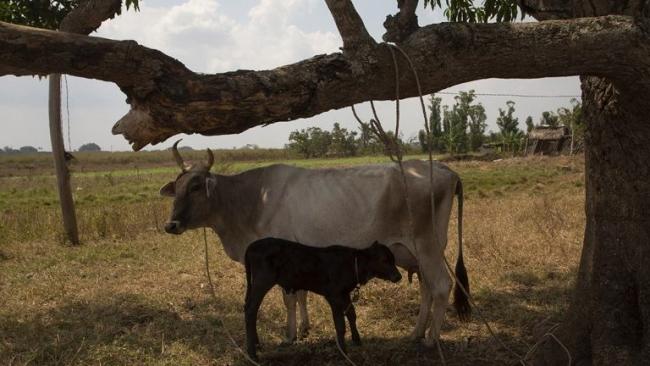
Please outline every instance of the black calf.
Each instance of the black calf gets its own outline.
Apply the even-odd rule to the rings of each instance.
[[[401,276],[395,264],[394,256],[386,246],[376,242],[368,248],[360,250],[339,246],[332,246],[325,248],[315,248],[280,239],[268,238],[256,241],[248,247],[245,256],[247,287],[245,302],[245,312],[247,351],[251,357],[256,358],[256,346],[259,342],[256,326],[258,310],[266,293],[277,283],[287,292],[292,293],[298,290],[312,291],[325,297],[331,308],[336,331],[337,342],[344,351],[345,320],[344,315],[349,319],[353,343],[359,345],[361,341],[356,326],[356,314],[350,298],[350,292],[358,286],[365,284],[374,277],[393,282],[399,282]]]

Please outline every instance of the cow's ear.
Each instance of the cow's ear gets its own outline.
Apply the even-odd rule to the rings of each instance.
[[[160,188],[159,192],[161,196],[171,197],[175,197],[175,182],[171,181],[166,184]]]
[[[205,183],[206,191],[206,195],[207,197],[211,197],[213,193],[216,189],[217,181],[216,177],[212,176],[208,176],[210,177],[207,177]]]

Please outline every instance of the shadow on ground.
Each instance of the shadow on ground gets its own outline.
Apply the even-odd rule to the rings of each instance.
[[[195,303],[189,298],[185,304],[165,304],[156,303],[144,296],[131,294],[100,294],[91,301],[67,303],[21,319],[4,315],[0,319],[0,364],[64,365],[93,363],[114,364],[179,364],[175,360],[183,360],[182,364],[222,364],[231,358],[234,351],[222,332],[222,320],[232,329],[236,329],[237,342],[243,346],[243,337],[241,313],[232,309],[240,307],[241,299],[229,300],[220,299],[217,308],[230,310],[221,312],[213,310],[212,303]],[[515,285],[507,291],[494,290],[480,292],[475,296],[482,314],[495,328],[500,338],[522,356],[533,342],[534,327],[544,319],[558,320],[568,298],[567,278],[533,278],[524,272],[508,274],[508,279]],[[452,311],[448,311],[442,343],[447,365],[496,365],[511,364],[517,360],[488,336],[475,312],[474,320],[468,324],[459,323]],[[425,348],[407,338],[373,337],[364,337],[361,329],[364,345],[360,347],[349,345],[350,357],[359,365],[413,365],[440,364],[438,350]],[[333,331],[331,335],[311,336],[285,347],[271,342],[263,344],[259,354],[264,365],[342,365],[344,362],[335,345]],[[244,358],[238,355],[234,365],[246,365]],[[517,328],[519,336],[512,336],[512,328]],[[283,323],[283,319],[271,322]]]

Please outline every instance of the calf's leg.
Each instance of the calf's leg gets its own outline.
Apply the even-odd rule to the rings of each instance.
[[[244,307],[245,313],[246,340],[247,352],[252,359],[257,359],[256,352],[256,347],[259,343],[259,339],[256,326],[259,308],[267,292],[273,287],[273,283],[267,283],[258,279],[251,287],[249,284],[250,291],[247,290],[246,302]],[[259,276],[258,278],[263,278],[263,276]]]
[[[355,345],[361,345],[361,341],[360,336],[357,329],[356,322],[356,314],[354,306],[348,299],[348,303],[346,306],[346,310],[345,314],[347,318],[350,325],[351,333],[352,340]]]
[[[345,340],[345,320],[344,316],[345,308],[345,301],[339,298],[329,297],[325,297],[331,308],[334,323],[336,332],[336,341],[339,346],[344,353],[346,353]]]

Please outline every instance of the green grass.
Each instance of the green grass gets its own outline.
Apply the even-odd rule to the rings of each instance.
[[[111,166],[110,170],[77,172],[72,179],[83,246],[64,246],[54,176],[44,170],[32,175],[9,177],[0,169],[0,227],[0,364],[63,365],[247,365],[223,334],[223,326],[230,330],[240,345],[244,340],[242,307],[245,282],[242,266],[226,257],[214,234],[210,234],[213,276],[217,279],[218,304],[211,301],[204,272],[202,235],[198,230],[174,237],[161,232],[172,201],[158,196],[158,187],[177,175],[177,169],[168,161],[165,166],[134,169],[97,160],[95,166]],[[545,325],[559,321],[567,304],[578,261],[584,228],[583,189],[584,166],[579,158],[536,158],[528,159],[507,159],[497,162],[459,162],[448,164],[463,177],[468,199],[465,206],[465,256],[475,300],[504,342],[521,354],[534,342],[534,328],[547,318]],[[363,347],[350,347],[351,358],[360,365],[413,365],[438,363],[437,351],[417,348],[407,337],[414,324],[419,302],[417,284],[391,284],[375,281],[364,287],[357,308]],[[328,307],[320,297],[309,296],[313,330],[308,337],[291,346],[279,346],[286,316],[278,291],[272,291],[261,307],[259,329],[263,344],[260,354],[266,365],[343,365],[333,342],[334,331]],[[460,323],[450,309],[443,327],[442,343],[448,365],[501,365],[514,362],[513,357],[503,350],[494,350],[488,333],[477,318],[468,324]],[[387,161],[380,157],[277,161],[312,168],[349,166]],[[215,169],[228,174],[275,162],[267,160],[221,162]],[[453,260],[455,249],[455,219],[451,218],[448,253]]]

